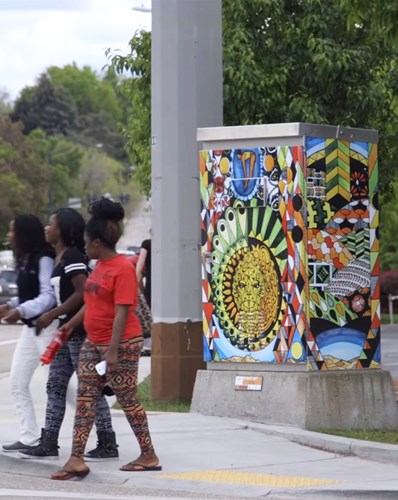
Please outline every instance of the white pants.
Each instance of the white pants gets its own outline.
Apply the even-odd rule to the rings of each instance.
[[[24,325],[14,353],[12,361],[10,374],[11,388],[11,392],[16,404],[16,413],[20,421],[20,434],[19,441],[28,445],[33,443],[38,438],[39,434],[33,401],[30,390],[30,383],[35,370],[40,362],[40,357],[50,342],[53,335],[58,325],[58,321],[54,321],[51,325],[41,331],[40,335],[35,335],[35,329]],[[45,386],[41,389],[45,391]]]

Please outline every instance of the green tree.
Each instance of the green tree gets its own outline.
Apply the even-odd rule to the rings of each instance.
[[[398,110],[395,96],[398,80],[397,51],[386,45],[382,36],[375,36],[364,23],[351,30],[347,29],[348,10],[337,0],[326,2],[318,0],[223,0],[224,124],[231,125],[289,122],[295,121],[378,129],[380,133],[380,183],[383,190],[388,188],[395,173],[395,160],[398,151],[395,138],[398,130]],[[131,78],[122,80],[121,91],[132,102],[127,124],[123,131],[131,161],[137,168],[137,178],[145,193],[150,194],[150,33],[137,32],[131,41],[129,55],[111,55],[111,65],[120,74],[129,70]]]
[[[0,117],[0,233],[4,235],[9,222],[15,215],[23,213],[34,213],[40,215],[44,215],[47,203],[48,173],[46,166],[42,161],[39,153],[29,139],[23,133],[21,123],[12,123],[8,117]]]
[[[378,129],[381,137],[380,152],[380,179],[382,188],[388,187],[394,173],[392,160],[396,155],[396,147],[392,139],[398,130],[398,118],[395,98],[398,79],[397,54],[363,24],[350,31],[346,29],[347,10],[337,1],[322,2],[318,0],[293,0],[281,2],[277,0],[254,0],[249,3],[243,0],[224,0],[224,118],[227,125],[255,123],[272,123],[296,121]]]
[[[397,239],[398,217],[398,213],[396,209],[397,199],[396,193],[398,187],[395,183],[391,192],[381,197],[380,204],[381,208],[382,208],[380,220],[380,231],[381,235],[380,242],[380,247],[381,269],[386,270],[398,269],[398,243]]]
[[[341,0],[341,4],[349,11],[348,24],[352,30],[359,24],[365,24],[369,25],[372,31],[377,36],[382,35],[385,40],[395,43],[398,38],[398,3],[394,1],[378,0]]]
[[[112,196],[115,200],[119,200],[120,194],[126,191],[129,191],[129,187],[126,185],[124,175],[124,165],[120,162],[108,156],[102,149],[94,148],[88,148],[85,152],[81,169],[78,176],[76,193],[86,203],[91,200],[91,197],[97,198],[108,194]]]
[[[69,197],[76,197],[76,193],[79,188],[78,178],[82,164],[84,153],[80,146],[60,137],[48,136],[40,129],[35,129],[29,136],[29,140],[37,152],[46,171],[48,180],[47,189],[47,202],[46,210],[47,214],[51,213],[56,207],[66,206]]]
[[[54,66],[49,67],[46,72],[49,78],[54,85],[63,87],[73,99],[79,116],[102,112],[111,119],[116,122],[122,118],[122,111],[120,102],[118,99],[112,82],[107,79],[102,79],[88,66],[79,69],[75,63],[61,68]]]
[[[126,148],[130,161],[136,168],[134,177],[144,194],[149,197],[151,188],[151,106],[151,61],[150,57],[151,43],[151,33],[142,30],[136,32],[130,42],[130,53],[125,56],[108,52],[111,67],[118,75],[123,75],[126,71],[130,73],[131,77],[122,79],[119,87],[121,95],[130,103],[126,124],[122,126],[122,133],[126,143]]]
[[[53,84],[44,73],[39,79],[37,87],[26,87],[16,101],[12,117],[13,121],[21,121],[24,126],[24,133],[28,134],[34,129],[39,128],[43,130],[49,135],[67,135],[73,130],[77,130],[77,114],[75,105],[72,99],[65,89],[61,86]]]
[[[47,74],[53,84],[62,87],[71,97],[76,107],[78,116],[78,132],[71,131],[70,138],[84,146],[93,146],[100,143],[110,156],[122,161],[127,159],[126,153],[124,149],[124,142],[117,123],[122,122],[124,118],[121,101],[116,91],[114,80],[107,75],[103,78],[99,77],[92,69],[86,66],[80,69],[74,64],[61,67],[53,66],[47,69]]]

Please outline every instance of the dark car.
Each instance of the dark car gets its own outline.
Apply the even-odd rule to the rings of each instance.
[[[18,292],[16,283],[17,275],[16,270],[9,268],[0,269],[0,304],[4,304],[8,301],[17,296]]]

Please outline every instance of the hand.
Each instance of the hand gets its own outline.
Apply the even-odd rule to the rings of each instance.
[[[40,316],[37,320],[37,325],[42,328],[47,328],[52,322],[55,319],[52,312],[50,311],[48,311]]]
[[[0,306],[0,319],[4,318],[10,310],[11,309],[9,305],[8,304],[4,304]]]
[[[72,324],[71,321],[68,322],[58,328],[58,330],[62,332],[68,337],[70,336],[73,331],[75,327],[76,326]]]
[[[20,312],[16,309],[11,309],[13,310],[9,311],[7,315],[3,317],[4,321],[8,323],[16,323],[19,319],[20,321],[21,317]]]
[[[118,361],[118,350],[111,347],[110,347],[106,350],[104,359],[106,360],[107,368],[107,372],[112,372],[116,370],[117,369]]]

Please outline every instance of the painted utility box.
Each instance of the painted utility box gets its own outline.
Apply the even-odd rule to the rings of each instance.
[[[202,289],[205,360],[211,362],[249,362],[283,364],[306,364],[307,370],[330,370],[380,367],[379,260],[377,169],[377,131],[295,123],[284,124],[198,129],[198,138],[201,148],[199,156],[200,170],[202,253]]]

